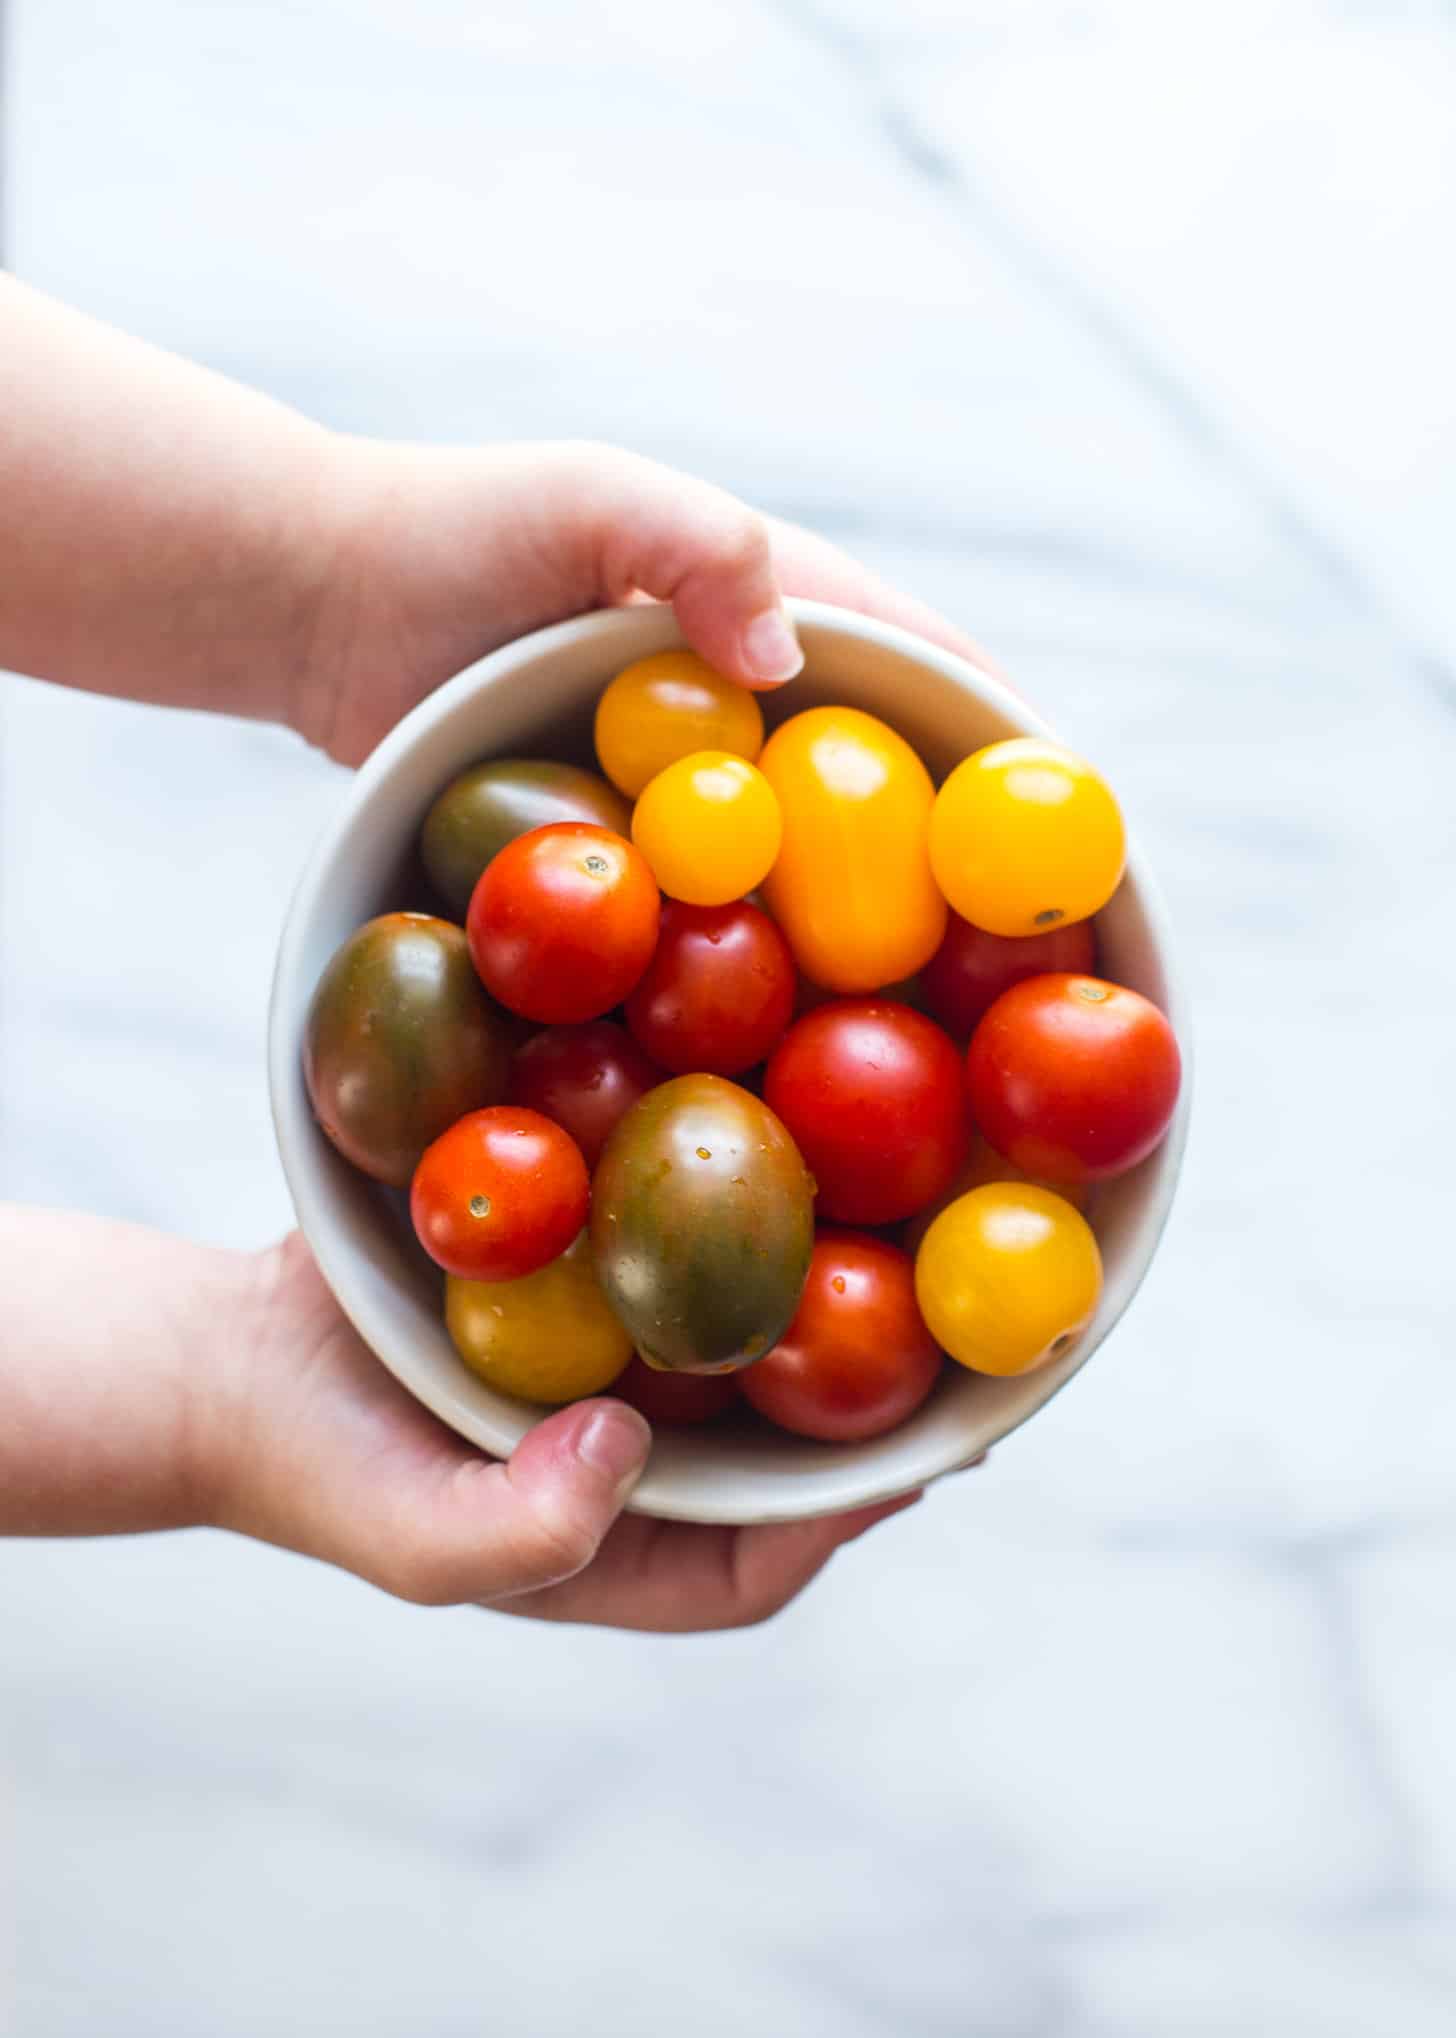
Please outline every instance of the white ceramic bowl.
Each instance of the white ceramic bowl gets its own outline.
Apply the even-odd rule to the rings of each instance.
[[[381,911],[423,904],[413,852],[428,805],[466,765],[492,754],[587,754],[592,707],[605,682],[630,661],[682,642],[669,609],[642,605],[583,617],[536,633],[487,657],[432,694],[391,733],[356,776],[303,875],[280,942],[270,1018],[270,1080],[278,1145],[300,1224],[342,1308],[391,1373],[445,1422],[492,1454],[507,1455],[541,1412],[493,1391],[463,1367],[442,1326],[440,1280],[411,1239],[401,1201],[362,1178],[332,1150],[312,1119],[301,1074],[301,1042],[311,992],[331,953],[352,930]],[[1021,1424],[1086,1363],[1127,1307],[1147,1269],[1171,1204],[1185,1139],[1187,1078],[1167,1140],[1140,1168],[1100,1190],[1093,1215],[1107,1270],[1104,1291],[1092,1326],[1065,1360],[1020,1379],[990,1380],[951,1366],[930,1400],[900,1429],[858,1445],[819,1444],[748,1424],[662,1435],[632,1503],[638,1511],[681,1520],[740,1523],[801,1518],[890,1497],[966,1464]],[[791,603],[807,659],[805,673],[779,694],[762,696],[770,723],[817,702],[848,703],[880,714],[908,739],[938,778],[975,747],[1011,734],[1047,732],[1022,701],[981,671],[901,630],[823,604]],[[1103,968],[1109,977],[1143,991],[1170,1015],[1186,1054],[1189,1030],[1171,965],[1165,919],[1134,847],[1120,892],[1098,920]]]

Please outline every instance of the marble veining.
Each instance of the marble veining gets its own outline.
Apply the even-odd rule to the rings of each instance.
[[[1066,733],[1108,764],[1175,909],[1198,1015],[1198,1108],[1181,1203],[1144,1294],[1092,1369],[992,1460],[854,1549],[783,1619],[747,1634],[666,1642],[405,1608],[324,1569],[215,1534],[0,1550],[0,2032],[27,2038],[613,2032],[1020,2038],[1445,2035],[1456,2015],[1456,1512],[1450,1266],[1452,808],[1456,354],[1456,15],[1433,0],[1380,9],[1291,0],[1184,9],[956,0],[467,5],[464,0],[212,0],[190,9],[11,0],[6,182],[10,258],[24,276],[355,430],[440,437],[591,433],[637,445],[820,527],[976,630]],[[287,894],[341,776],[281,732],[97,703],[11,680],[0,691],[1,1190],[257,1244],[287,1224],[261,1069],[268,973]]]

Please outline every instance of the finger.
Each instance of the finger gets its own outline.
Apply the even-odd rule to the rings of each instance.
[[[581,600],[619,604],[639,591],[671,604],[686,639],[715,669],[752,687],[778,685],[802,669],[802,652],[783,608],[767,526],[763,517],[713,485],[620,449],[591,446],[556,448],[535,463],[532,512],[539,543],[554,552],[564,581]]]
[[[777,573],[786,593],[831,603],[906,629],[962,657],[1010,685],[1005,674],[984,647],[929,606],[910,595],[901,593],[833,544],[801,526],[771,516],[767,521]]]
[[[504,1465],[465,1452],[438,1463],[413,1491],[396,1477],[390,1486],[386,1517],[379,1527],[380,1556],[374,1567],[358,1566],[397,1596],[422,1604],[441,1605],[490,1600],[536,1591],[577,1574],[590,1564],[644,1468],[652,1439],[646,1421],[622,1403],[603,1399],[579,1403],[535,1425]]]
[[[838,1548],[922,1498],[918,1492],[847,1513],[803,1522],[740,1528],[699,1526],[633,1517],[620,1520],[589,1570],[537,1594],[503,1601],[498,1610],[565,1623],[603,1624],[664,1634],[729,1629],[761,1622],[781,1610],[817,1575]]]

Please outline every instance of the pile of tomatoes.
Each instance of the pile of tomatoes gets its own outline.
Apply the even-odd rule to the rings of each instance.
[[[914,750],[881,719],[845,706],[796,713],[766,740],[758,700],[682,650],[639,661],[610,682],[595,714],[599,775],[560,760],[488,760],[444,788],[422,828],[421,859],[448,915],[393,912],[356,931],[325,968],[308,1019],[304,1071],[317,1120],[340,1153],[377,1180],[405,1190],[418,1242],[446,1274],[445,1322],[465,1364],[502,1392],[552,1404],[612,1388],[656,1421],[701,1422],[735,1401],[797,1434],[845,1442],[881,1433],[922,1404],[949,1358],[982,1374],[1020,1374],[1068,1352],[1095,1312],[1103,1272],[1085,1207],[1093,1185],[1138,1164],[1165,1134],[1179,1093],[1179,1050],[1166,1018],[1146,998],[1097,976],[1094,919],[1123,874],[1123,822],[1108,787],[1081,759],[1037,738],[996,742],[965,759],[938,790]]]

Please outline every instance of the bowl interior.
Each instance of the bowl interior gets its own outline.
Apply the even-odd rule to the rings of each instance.
[[[412,906],[435,911],[416,862],[415,843],[429,803],[454,774],[482,757],[515,753],[588,757],[591,712],[600,689],[628,661],[682,641],[669,610],[645,606],[580,618],[521,641],[456,677],[403,721],[357,775],[302,879],[281,943],[270,1024],[270,1074],[279,1147],[300,1222],[345,1313],[391,1371],[443,1420],[493,1454],[506,1455],[543,1411],[494,1392],[467,1371],[452,1348],[441,1321],[442,1278],[413,1241],[403,1197],[368,1183],[332,1151],[312,1120],[301,1075],[301,1035],[312,988],[332,952],[351,931],[378,912]],[[1139,1168],[1100,1190],[1092,1217],[1107,1268],[1104,1294],[1089,1332],[1060,1362],[1022,1380],[989,1380],[953,1368],[918,1414],[889,1435],[853,1446],[817,1444],[744,1421],[660,1436],[633,1503],[639,1511],[677,1519],[739,1522],[799,1518],[890,1496],[968,1462],[1026,1419],[1084,1364],[1130,1301],[1152,1255],[1173,1191],[1183,1138],[1186,1097],[1167,1142]],[[835,701],[875,711],[905,735],[939,779],[973,748],[1008,734],[1044,732],[1044,726],[1015,696],[969,666],[894,629],[817,604],[792,603],[807,659],[805,674],[780,695],[763,697],[769,723],[813,704]],[[1141,991],[1168,1011],[1186,1044],[1160,912],[1134,849],[1122,888],[1097,922],[1105,973]]]

